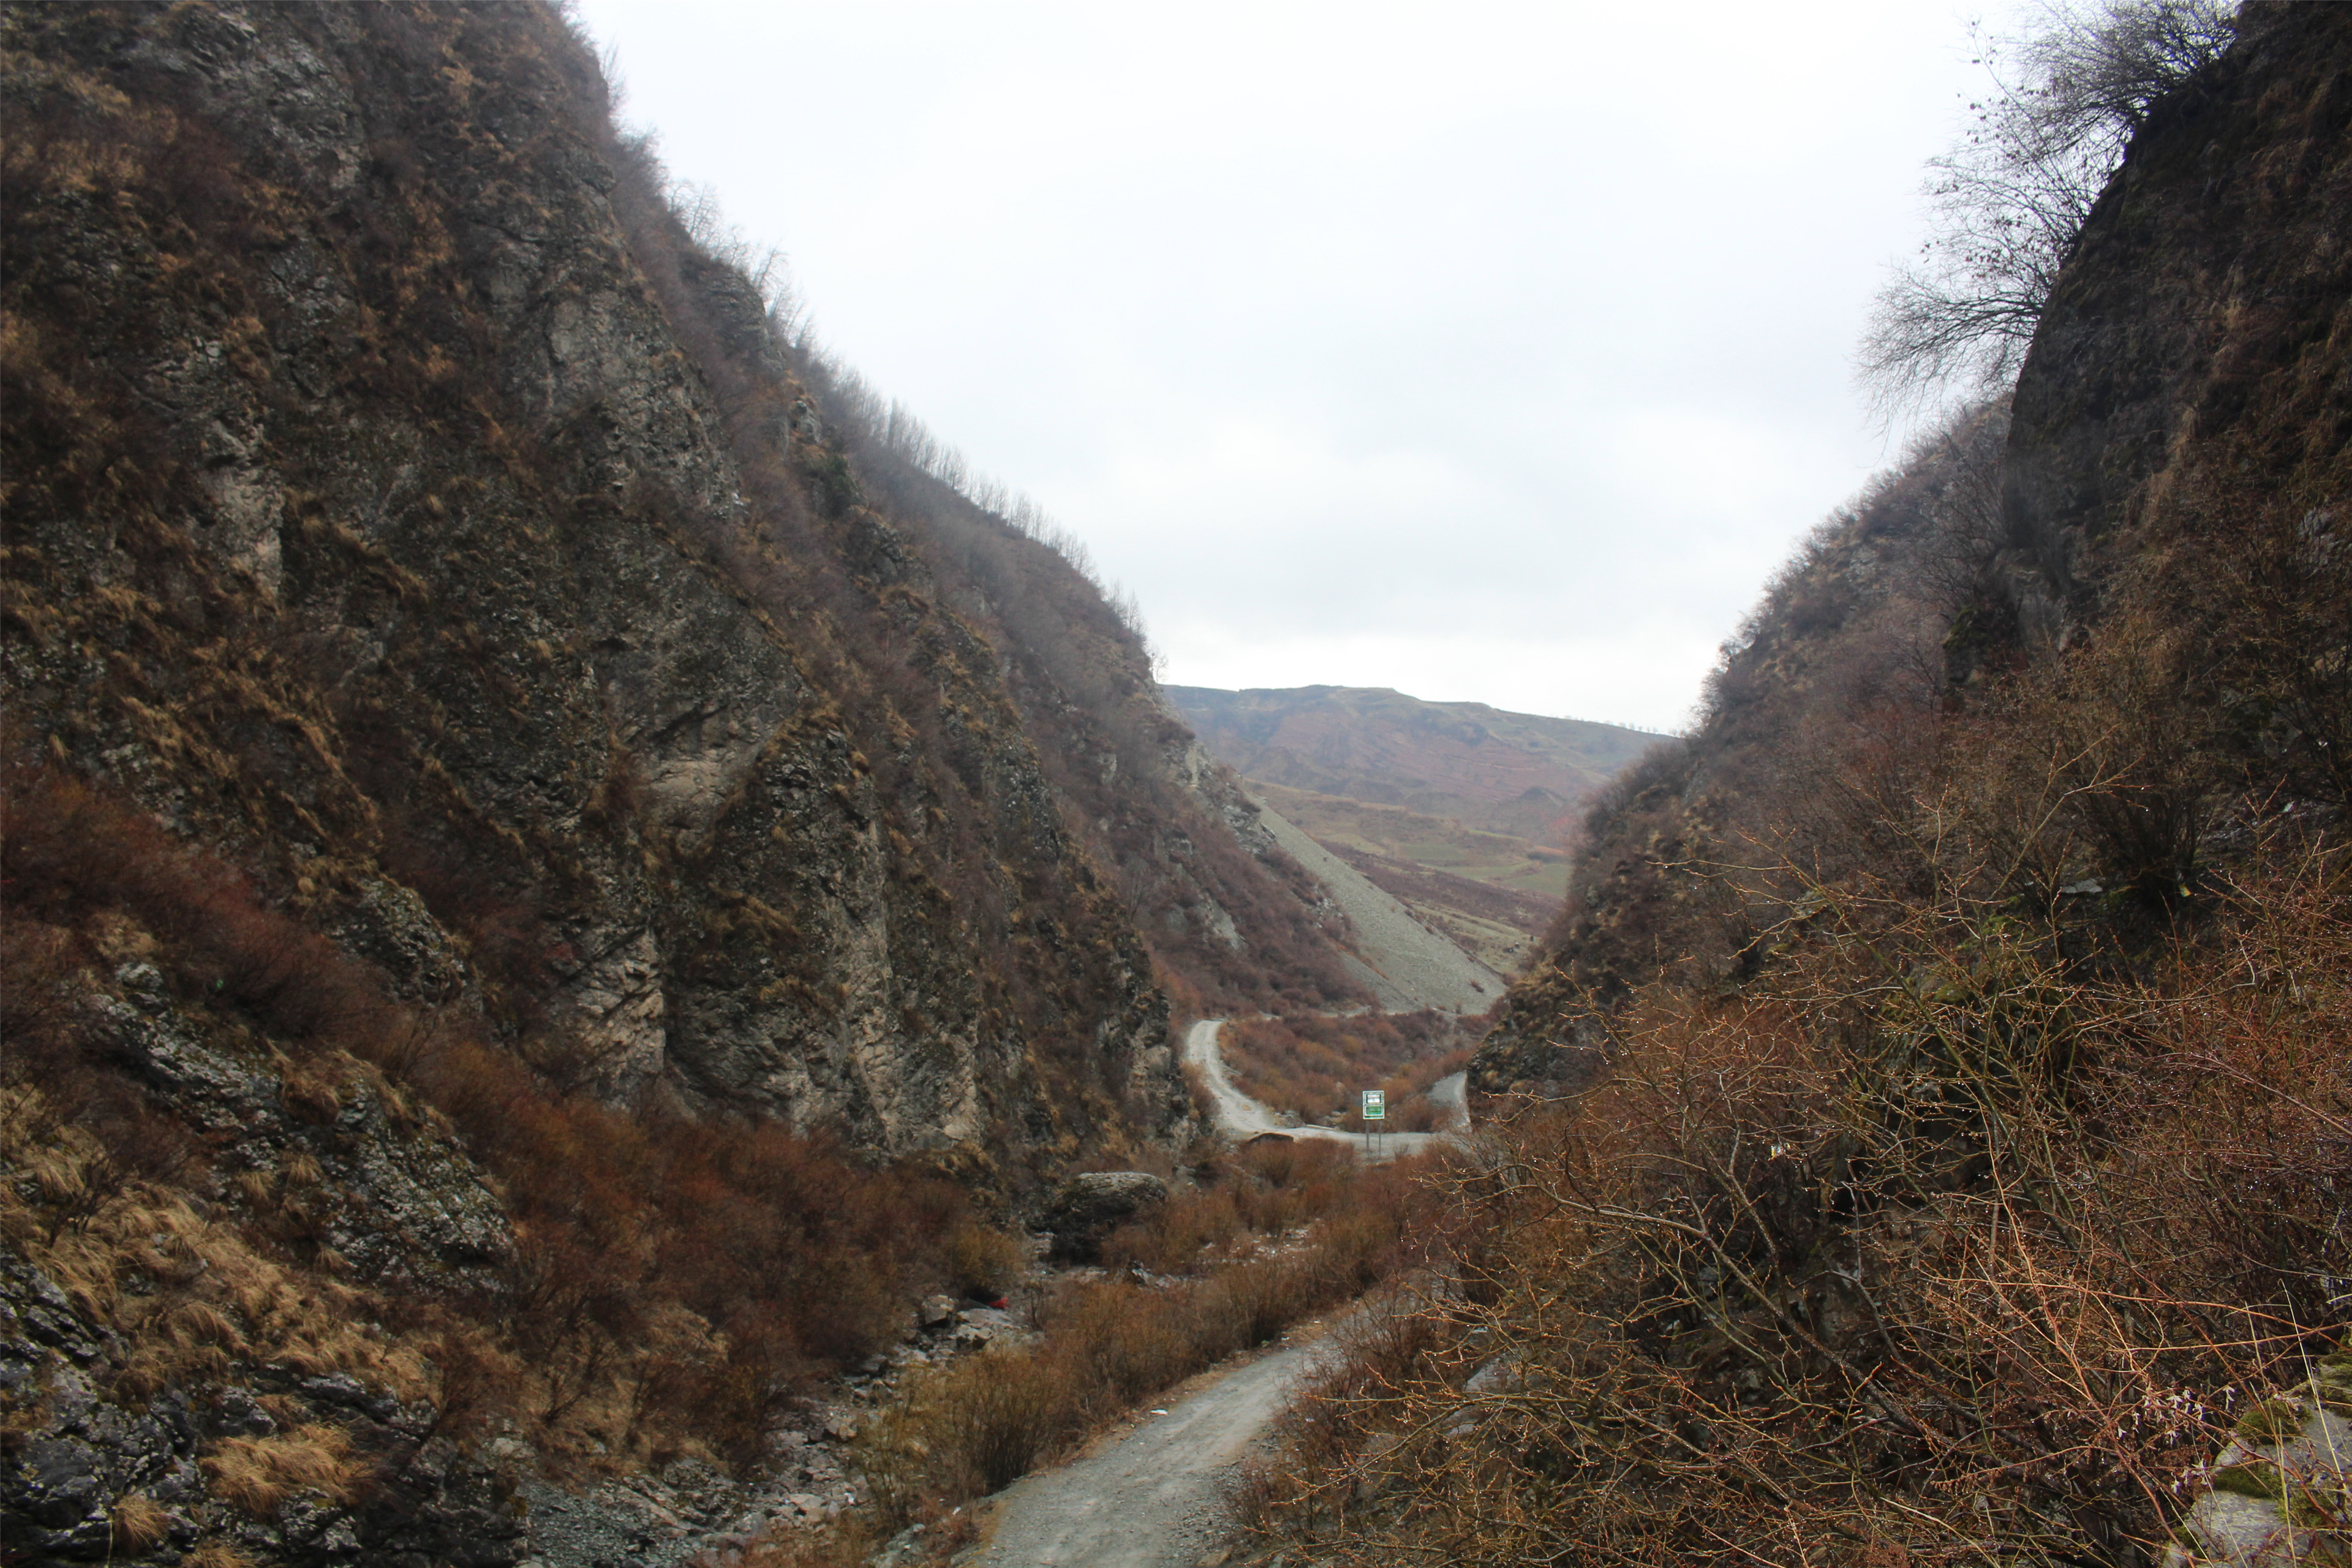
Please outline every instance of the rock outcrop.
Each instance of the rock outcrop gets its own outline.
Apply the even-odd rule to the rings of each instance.
[[[2145,528],[2184,500],[2196,470],[2224,463],[2285,493],[2325,491],[2342,479],[2341,429],[2349,406],[2341,345],[2352,325],[2352,257],[2342,241],[2341,216],[2352,200],[2352,98],[2341,74],[2352,16],[2334,6],[2255,4],[2241,16],[2239,42],[2210,73],[2158,103],[2099,202],[2053,292],[2013,397],[2014,426],[2004,465],[2000,596],[1986,606],[2031,649],[2049,649],[2099,614],[2116,573],[2146,543]]]
[[[551,1454],[654,1458],[642,1417],[655,1406],[740,1454],[807,1369],[853,1360],[940,1272],[903,1248],[961,1223],[954,1181],[1002,1212],[1032,1199],[1077,1156],[1184,1141],[1192,1131],[1160,974],[1231,1002],[1356,1001],[1311,881],[1252,827],[1160,700],[1141,639],[1057,550],[902,458],[841,373],[791,340],[753,279],[689,230],[646,142],[619,132],[593,52],[551,5],[289,5],[221,2],[5,9],[0,702],[5,709],[5,1217],[8,1552],[38,1562],[221,1548],[292,1561],[509,1562],[518,1550],[511,1481],[472,1458],[489,1419],[528,1421]],[[697,1159],[732,1234],[695,1237],[661,1199]],[[753,1247],[757,1288],[681,1286],[742,1264]]]
[[[991,1128],[1016,1126],[1021,1143],[1173,1131],[1186,1112],[1166,1046],[1152,952],[1212,964],[1203,984],[1246,994],[1271,976],[1347,993],[1296,869],[1253,858],[1173,763],[1187,743],[1157,700],[1141,648],[1081,575],[1050,550],[857,439],[743,277],[702,253],[663,203],[658,167],[607,124],[604,86],[580,43],[536,7],[302,8],[226,5],[11,12],[9,101],[34,134],[11,141],[8,638],[0,663],[17,747],[123,786],[194,840],[236,846],[279,895],[414,996],[474,999],[511,1032],[561,1037],[575,1074],[617,1102],[662,1096],[697,1110],[758,1111],[885,1152],[992,1148]]]
[[[1144,1171],[1083,1173],[1066,1182],[1047,1205],[1043,1222],[1056,1257],[1085,1262],[1093,1261],[1102,1242],[1113,1229],[1166,1201],[1169,1188],[1161,1179]]]
[[[2188,1512],[2164,1558],[2166,1567],[2286,1568],[2289,1564],[2339,1563],[2352,1559],[2352,1352],[2339,1351],[2324,1358],[2305,1384],[2252,1405],[2238,1420],[2232,1440],[2217,1454],[2209,1471],[2209,1489]]]

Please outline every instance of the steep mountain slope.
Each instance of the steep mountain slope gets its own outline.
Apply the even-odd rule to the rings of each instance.
[[[947,492],[876,509],[749,284],[687,243],[639,152],[610,142],[593,76],[508,13],[58,12],[16,15],[26,139],[12,144],[10,687],[18,748],[121,783],[198,838],[237,845],[313,922],[418,985],[472,984],[515,1034],[562,1033],[612,1096],[659,1087],[692,1103],[761,1110],[887,1147],[977,1142],[991,1123],[1099,1118],[1138,1093],[1176,1115],[1149,972],[1135,919],[1200,963],[1207,984],[1265,984],[1232,953],[1314,941],[1304,911],[1170,775],[1181,734],[1160,720],[1136,642],[1066,563]],[[971,613],[974,556],[1046,615],[1055,647]],[[423,942],[393,933],[414,894],[439,931]]]
[[[1814,533],[1728,645],[1696,731],[1626,770],[1588,812],[1561,921],[1473,1064],[1492,1142],[1455,1214],[1442,1306],[1404,1313],[1327,1380],[1257,1479],[1274,1549],[1354,1565],[1393,1562],[2272,1563],[2321,1560],[2352,1539],[2343,1455],[2305,1434],[2352,1365],[2352,1250],[2343,1196],[2352,1185],[2352,860],[2343,842],[2352,713],[2352,562],[2338,521],[2352,498],[2352,286],[2342,227],[2352,203],[2352,11],[2334,5],[2252,5],[2237,14],[2228,53],[2198,65],[2145,117],[2058,279],[2011,401],[1962,413]],[[2051,16],[2074,41],[2140,43],[2187,8],[2125,5]]]
[[[1265,811],[1262,821],[1280,845],[1319,882],[1329,898],[1349,916],[1354,937],[1355,976],[1373,992],[1380,1006],[1393,1011],[1437,1010],[1460,1014],[1483,1014],[1502,995],[1505,982],[1441,930],[1424,921],[1410,908],[1276,812]]]
[[[2074,882],[2135,888],[2156,909],[2193,885],[2211,837],[2244,834],[2227,804],[2247,789],[2333,813],[2352,779],[2341,760],[2352,735],[2342,660],[2351,633],[2336,546],[2352,402],[2344,357],[2352,264],[2335,235],[2351,189],[2340,57],[2346,17],[2330,7],[2260,8],[2223,73],[2160,104],[2102,200],[2054,293],[2008,411],[1966,415],[1822,528],[1772,584],[1713,678],[1706,721],[1687,744],[1667,744],[1614,782],[1591,812],[1550,957],[1529,980],[1477,1070],[1484,1087],[1543,1076],[1590,1003],[1612,1004],[1666,968],[1723,979],[1753,973],[1778,912],[1706,869],[1803,858],[1823,875],[1890,852],[1885,819],[1952,742],[1938,717],[1971,691],[1990,714],[2071,703],[2078,712],[2049,742],[2076,749],[2063,777],[2091,858]]]
[[[1736,868],[1807,864],[1823,874],[1883,848],[1885,836],[1870,823],[1878,784],[1856,789],[1853,765],[1925,756],[1943,697],[1945,627],[1977,595],[1997,548],[2000,453],[2009,425],[2003,409],[1970,411],[1920,443],[1906,463],[1827,520],[1768,586],[1762,602],[1726,646],[1726,660],[1711,678],[1705,720],[1689,738],[1660,742],[1590,803],[1570,863],[1567,896],[1545,938],[1543,956],[1518,984],[1472,1068],[1474,1086],[1491,1092],[1521,1081],[1578,1077],[1594,1064],[1601,1016],[1662,976],[1687,985],[1719,986],[1752,977],[1765,956],[1784,885],[1729,876]]]
[[[1234,692],[1177,686],[1167,690],[1210,749],[1248,780],[1249,788],[1349,867],[1493,971],[1515,973],[1528,963],[1558,900],[1565,848],[1581,801],[1656,738],[1612,726],[1508,712],[1473,703],[1430,703],[1391,690],[1323,687]]]
[[[1344,923],[1160,700],[1140,639],[1069,559],[911,461],[852,385],[781,331],[756,284],[673,212],[647,144],[617,136],[593,58],[551,6],[390,4],[344,7],[218,4],[6,7],[0,321],[0,703],[5,703],[5,1117],[0,1117],[9,1552],[71,1557],[229,1542],[274,1558],[513,1557],[512,1488],[457,1436],[519,1421],[550,1454],[757,1453],[772,1414],[814,1372],[871,1352],[915,1292],[958,1284],[994,1246],[966,1191],[1004,1211],[1078,1155],[1120,1157],[1192,1131],[1161,976],[1221,1004],[1339,1005],[1370,999],[1342,967]]]
[[[1382,805],[1250,780],[1250,793],[1474,956],[1497,973],[1511,973],[1525,966],[1559,903],[1568,854],[1523,838],[1465,826],[1455,820],[1433,817],[1399,806]]]

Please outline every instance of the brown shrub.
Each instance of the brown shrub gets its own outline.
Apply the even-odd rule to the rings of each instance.
[[[146,1493],[130,1492],[117,1500],[110,1515],[111,1546],[130,1553],[138,1553],[163,1542],[168,1537],[172,1521],[169,1512]]]
[[[1345,1016],[1299,1016],[1231,1020],[1220,1036],[1220,1050],[1238,1087],[1255,1100],[1305,1121],[1319,1122],[1341,1115],[1349,1129],[1362,1131],[1360,1095],[1364,1089],[1384,1089],[1390,1092],[1390,1131],[1427,1131],[1436,1123],[1434,1110],[1413,1109],[1431,1083],[1466,1062],[1459,1019],[1433,1011],[1412,1014],[1368,1013]],[[1440,1071],[1435,1064],[1460,1057]]]
[[[176,840],[120,798],[46,769],[17,768],[0,792],[0,857],[10,894],[0,924],[12,970],[5,992],[20,1026],[1,1080],[35,1163],[34,1201],[9,1188],[9,1224],[35,1238],[101,1316],[124,1310],[107,1258],[129,1214],[150,1202],[143,1183],[175,1181],[192,1149],[174,1121],[149,1109],[138,1085],[88,1048],[69,1003],[97,955],[92,933],[134,930],[197,1017],[218,1013],[279,1043],[276,1064],[289,1110],[327,1122],[363,1086],[425,1102],[499,1182],[520,1236],[504,1300],[478,1303],[473,1325],[447,1321],[422,1305],[374,1304],[350,1321],[391,1313],[415,1321],[444,1360],[445,1424],[522,1400],[561,1439],[579,1423],[668,1444],[688,1427],[747,1455],[772,1403],[822,1363],[863,1357],[894,1333],[908,1296],[945,1282],[1002,1285],[1019,1266],[1012,1243],[971,1221],[964,1194],[942,1180],[903,1169],[868,1167],[771,1124],[633,1116],[547,1084],[461,1014],[429,1014],[393,1002],[379,977],[265,904],[250,879]],[[155,1338],[124,1375],[158,1386],[176,1371],[217,1374],[240,1346],[262,1342],[255,1313],[274,1314],[278,1288],[258,1286],[231,1318],[225,1304],[159,1302],[149,1325]],[[261,1231],[331,1271],[308,1189],[321,1173],[299,1151],[279,1175],[250,1170],[233,1176]],[[278,1358],[334,1365],[333,1333],[321,1323],[271,1341]],[[678,1358],[671,1325],[682,1310],[727,1345]],[[313,1286],[330,1316],[349,1302]],[[268,1477],[239,1459],[238,1473],[258,1487]]]
[[[952,1285],[967,1294],[991,1300],[1003,1297],[1018,1280],[1029,1263],[1028,1248],[1021,1240],[996,1228],[968,1221],[956,1228],[948,1242],[948,1267]]]
[[[2336,1281],[2352,1274],[2337,1196],[2352,1178],[2352,1095],[2341,1048],[2352,1021],[2352,870],[2340,857],[2284,847],[2264,879],[2230,885],[2227,942],[2186,942],[2148,975],[2087,972],[1999,904],[1910,910],[1831,900],[1774,985],[1731,1001],[1654,991],[1620,1022],[1615,1068],[1592,1088],[1496,1130],[1487,1158],[1457,1175],[1451,1263],[1412,1329],[1333,1373],[1250,1490],[1260,1528],[1349,1564],[1435,1552],[1461,1561],[1747,1562],[1769,1540],[1798,1559],[1974,1562],[1990,1531],[2014,1561],[2054,1563],[2157,1552],[2231,1421],[2233,1393],[2299,1381],[2303,1364],[2349,1329]]]
[[[1220,1186],[1208,1194],[1178,1196],[1145,1226],[1127,1227],[1114,1241],[1134,1258],[1181,1267],[1177,1250],[1188,1237],[1214,1234],[1228,1255],[1195,1278],[1156,1289],[1122,1278],[1067,1284],[1035,1309],[1040,1342],[1021,1349],[997,1349],[927,1373],[908,1384],[905,1398],[861,1436],[858,1463],[887,1519],[902,1521],[921,1507],[943,1508],[1002,1488],[1136,1402],[1235,1352],[1266,1344],[1311,1313],[1349,1299],[1402,1266],[1408,1255],[1402,1244],[1423,1204],[1417,1166],[1360,1167],[1349,1156],[1268,1151],[1214,1172]],[[1280,1226],[1254,1232],[1262,1249],[1247,1257],[1232,1255],[1245,1206]],[[1290,1200],[1244,1205],[1239,1195],[1249,1191]]]

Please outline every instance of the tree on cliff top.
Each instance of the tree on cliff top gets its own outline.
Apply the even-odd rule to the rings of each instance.
[[[1899,266],[1877,300],[1858,358],[1859,375],[1886,414],[1914,409],[1949,392],[1991,393],[2014,378],[2054,281],[2097,197],[2156,101],[2220,57],[2236,35],[2232,9],[2216,0],[2108,0],[2087,7],[2051,0],[2028,30],[1983,42],[1979,57],[1994,84],[1957,147],[1927,165],[1931,232],[1916,260]]]

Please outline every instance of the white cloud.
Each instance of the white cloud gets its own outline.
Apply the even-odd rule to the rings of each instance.
[[[1974,78],[1955,17],[1874,1],[1823,6],[861,5],[585,0],[591,29],[617,45],[631,118],[656,128],[676,174],[712,185],[746,234],[783,247],[826,342],[989,472],[1040,498],[1139,599],[1180,679],[1202,684],[1350,683],[1664,726],[1682,721],[1714,654],[1788,544],[1890,456],[1848,382],[1848,357],[1885,260],[1914,244],[1919,164],[1948,141]]]

